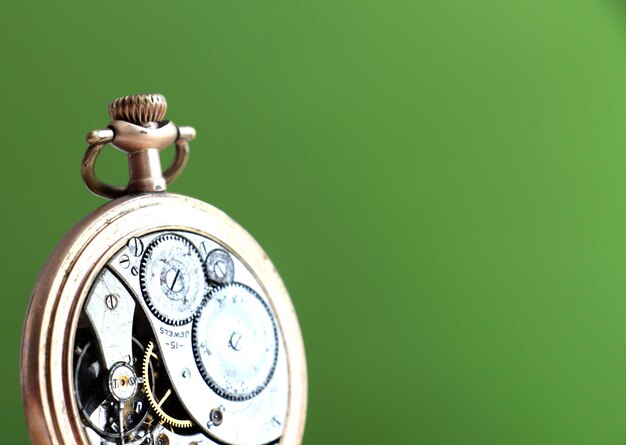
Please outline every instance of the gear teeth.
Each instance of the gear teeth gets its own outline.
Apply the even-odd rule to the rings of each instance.
[[[157,308],[149,294],[145,274],[145,270],[151,253],[157,245],[165,241],[172,240],[179,241],[191,247],[196,254],[202,265],[204,274],[206,277],[206,272],[204,269],[204,264],[200,255],[194,245],[188,239],[176,234],[165,234],[154,239],[145,250],[140,262],[140,276],[139,278],[141,290],[146,304],[154,316],[161,321],[172,326],[181,326],[186,324],[193,320],[197,313],[198,309],[191,315],[185,318],[179,320],[170,318],[165,315]]]
[[[142,366],[143,388],[146,394],[150,406],[160,419],[160,424],[163,425],[167,424],[180,429],[192,428],[193,424],[191,420],[183,420],[174,418],[163,411],[163,410],[157,402],[151,387],[150,388],[149,371],[150,358],[153,353],[155,345],[153,341],[150,341],[147,346],[144,355]]]
[[[256,294],[253,290],[244,284],[237,282],[233,282],[213,288],[203,300],[195,314],[192,326],[192,349],[197,368],[207,385],[219,396],[225,399],[238,402],[246,401],[255,397],[263,391],[271,379],[278,360],[278,353],[275,354],[272,366],[272,370],[262,388],[246,395],[242,395],[229,393],[215,383],[208,373],[202,360],[199,349],[198,332],[198,322],[206,306],[215,293],[227,288],[236,287],[244,289],[249,292]],[[261,302],[272,319],[276,344],[278,345],[278,336],[273,314],[265,301],[261,299]]]

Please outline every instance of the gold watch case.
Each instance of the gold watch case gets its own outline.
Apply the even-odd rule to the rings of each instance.
[[[112,117],[127,120],[114,119],[108,129],[91,132],[88,136],[90,146],[83,162],[83,177],[92,191],[109,196],[119,196],[83,219],[64,237],[51,254],[36,283],[26,317],[22,347],[21,378],[25,412],[32,444],[72,444],[91,445],[97,440],[85,423],[78,406],[76,382],[76,332],[88,298],[100,274],[114,257],[125,249],[130,240],[154,233],[185,233],[217,243],[251,274],[249,280],[255,281],[275,321],[286,362],[286,373],[276,387],[284,387],[287,400],[286,417],[280,423],[280,435],[270,443],[301,444],[305,421],[307,397],[307,376],[303,341],[294,308],[282,280],[268,257],[252,236],[224,213],[212,206],[195,199],[166,192],[164,187],[180,172],[186,161],[187,143],[195,133],[187,127],[175,127],[171,122],[163,121],[162,96],[152,101],[157,104],[153,107],[147,94],[119,99],[112,104]],[[191,422],[197,423],[196,435],[182,441],[174,428],[159,426],[158,435],[153,431],[141,437],[113,439],[106,443],[148,444],[201,443],[197,438],[207,437],[206,443],[261,444],[243,432],[250,427],[244,423],[229,426],[231,432],[226,441],[219,433],[219,425],[211,429],[198,423],[197,417],[190,413]],[[110,141],[129,153],[131,177],[127,188],[101,187],[93,169],[98,152]],[[177,152],[174,168],[162,176],[157,152],[172,143],[176,144]],[[162,132],[146,142],[136,143],[135,136],[124,136],[124,127],[138,134],[146,129],[150,132],[165,128],[170,134],[163,139]],[[231,406],[252,406],[251,401],[231,402]],[[223,417],[224,423],[229,422],[230,412],[224,412]],[[141,147],[132,152],[126,148],[132,144]],[[259,408],[257,415],[270,415]],[[133,295],[139,305],[142,295]],[[154,125],[154,115],[161,121]],[[123,430],[124,419],[119,424]],[[138,115],[139,121],[131,122]]]

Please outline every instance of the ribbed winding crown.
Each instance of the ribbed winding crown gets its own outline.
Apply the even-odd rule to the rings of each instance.
[[[167,110],[167,103],[165,97],[160,94],[138,94],[117,98],[109,105],[109,114],[112,120],[121,120],[140,125],[162,121]]]

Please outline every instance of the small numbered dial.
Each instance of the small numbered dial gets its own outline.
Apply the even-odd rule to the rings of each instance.
[[[201,303],[206,293],[205,276],[204,269],[200,255],[194,246],[185,238],[179,235],[167,234],[154,239],[147,248],[142,258],[140,274],[142,293],[149,308],[160,320],[172,325],[181,325],[190,322]]]
[[[267,304],[254,290],[240,283],[233,283],[214,289],[206,301],[194,323],[193,330],[194,353],[201,373],[208,385],[219,395],[229,400],[240,401],[251,399],[262,391],[271,379],[276,366],[278,351],[278,339],[276,326],[271,312]]]

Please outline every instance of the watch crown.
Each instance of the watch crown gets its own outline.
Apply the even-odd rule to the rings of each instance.
[[[166,191],[166,185],[174,180],[180,173],[186,164],[189,153],[189,141],[195,138],[195,130],[190,127],[179,127],[169,120],[163,120],[167,109],[167,103],[165,97],[159,94],[138,94],[118,98],[112,101],[109,107],[109,113],[112,120],[105,129],[93,130],[87,134],[86,140],[90,144],[84,156],[81,171],[85,183],[91,191],[103,197],[114,198],[130,193],[161,192]],[[95,162],[102,148],[110,143],[118,149],[128,154],[129,166],[129,183],[125,186],[112,186],[98,179],[95,173]],[[176,154],[170,166],[164,172],[161,167],[159,152],[172,144],[176,144]]]
[[[109,107],[109,114],[112,120],[123,120],[137,125],[148,126],[152,123],[157,123],[162,121],[167,110],[167,103],[165,97],[160,94],[138,94],[118,98],[112,101]]]

